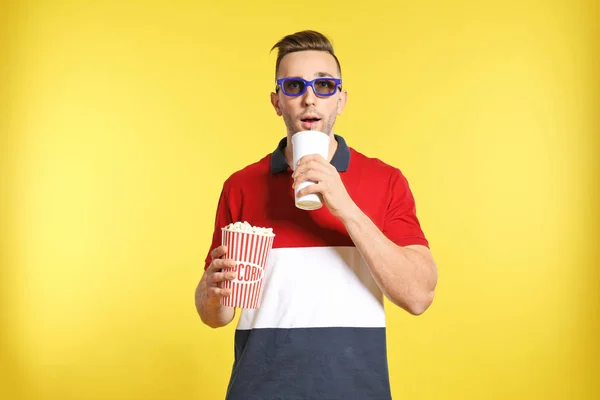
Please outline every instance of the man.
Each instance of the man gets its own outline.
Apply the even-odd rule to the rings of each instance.
[[[272,227],[276,236],[267,268],[262,303],[258,310],[242,309],[235,336],[235,360],[227,393],[227,399],[391,399],[387,365],[383,296],[413,315],[422,314],[432,302],[437,279],[437,269],[415,213],[415,203],[407,182],[399,170],[376,159],[367,157],[347,146],[345,140],[333,132],[336,116],[343,112],[348,93],[342,89],[340,64],[328,39],[318,32],[304,31],[283,37],[272,49],[278,48],[275,92],[271,94],[271,102],[278,116],[283,116],[287,133],[274,152],[230,176],[224,184],[216,216],[213,240],[202,277],[196,291],[196,306],[202,321],[213,328],[227,325],[234,317],[235,309],[220,305],[220,298],[231,294],[219,284],[235,275],[220,271],[236,264],[227,258],[227,249],[221,245],[220,229],[231,222],[246,221],[255,226]],[[331,137],[328,160],[316,154],[301,158],[295,170],[291,169],[293,154],[291,136],[297,132],[312,129],[324,132]],[[301,190],[298,194],[318,193],[325,206],[315,211],[299,210],[294,203],[294,187],[307,180],[318,182]]]

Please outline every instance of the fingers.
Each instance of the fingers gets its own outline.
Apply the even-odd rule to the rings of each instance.
[[[305,164],[301,167],[295,170],[292,176],[294,180],[293,188],[297,187],[301,182],[307,181],[320,182],[324,180],[330,173],[326,166],[321,165],[313,161]]]
[[[304,182],[309,181],[311,181],[317,183],[322,182],[326,179],[324,179],[324,174],[318,171],[310,170],[296,178],[292,186],[294,189]]]
[[[237,265],[234,260],[226,259],[221,258],[226,255],[228,250],[226,246],[222,245],[211,251],[210,256],[211,254],[212,261],[206,271],[207,293],[209,297],[218,300],[231,295],[231,289],[220,288],[221,283],[225,281],[230,281],[236,278],[235,272],[229,270],[225,271],[222,269],[233,268]]]
[[[222,257],[226,254],[228,250],[226,246],[222,245],[212,250],[210,254],[212,259],[213,260],[218,259]]]
[[[236,273],[230,270],[222,271],[223,268],[230,268],[235,267],[236,263],[232,260],[215,259],[206,270],[206,278],[207,292],[209,297],[218,300],[223,297],[227,297],[231,295],[231,289],[222,288],[222,282],[226,281],[230,281],[236,278]]]
[[[318,154],[311,154],[304,156],[298,160],[297,166],[299,166],[312,161],[323,164],[323,163],[327,164],[327,161],[322,155]]]
[[[211,287],[209,288],[208,289],[208,293],[209,297],[217,298],[221,298],[230,296],[231,294],[231,289],[224,289],[217,287]]]
[[[206,270],[210,273],[218,272],[225,268],[234,268],[236,264],[234,260],[226,259],[214,259]]]
[[[304,188],[299,191],[298,192],[296,196],[299,198],[309,194],[313,194],[314,193],[319,194],[322,202],[323,200],[322,196],[324,189],[325,191],[324,186],[322,183],[315,183]]]
[[[225,281],[229,281],[235,279],[236,275],[235,272],[229,271],[225,272],[216,272],[211,274],[207,276],[207,282],[210,284],[216,284]]]
[[[302,161],[304,162],[299,162],[297,167],[292,175],[293,178],[296,178],[297,176],[302,174],[309,170],[315,170],[325,172],[329,171],[329,167],[334,168],[332,165],[326,162],[324,163],[319,160],[314,159],[306,160]],[[323,160],[322,156],[318,156]]]

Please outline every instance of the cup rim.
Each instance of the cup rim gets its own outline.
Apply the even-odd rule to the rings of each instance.
[[[297,137],[303,134],[312,133],[316,133],[322,135],[323,135],[329,140],[331,140],[330,136],[327,134],[323,132],[314,130],[303,130],[305,131],[300,131],[293,134],[292,136],[292,140],[295,138],[293,137]]]

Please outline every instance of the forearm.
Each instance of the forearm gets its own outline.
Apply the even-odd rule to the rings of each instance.
[[[213,328],[216,328],[224,326],[230,323],[233,319],[235,315],[235,308],[221,305],[218,299],[209,298],[208,293],[208,286],[206,280],[206,275],[203,275],[196,289],[195,298],[195,303],[197,311],[203,323]]]
[[[354,204],[348,213],[341,218],[351,238],[367,265],[375,282],[390,301],[412,314],[418,315],[424,312],[429,306],[433,300],[433,295],[437,280],[437,271],[433,258],[413,248],[398,246],[387,238],[371,220]]]

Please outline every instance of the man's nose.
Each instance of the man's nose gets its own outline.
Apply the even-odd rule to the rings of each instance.
[[[307,105],[314,105],[316,101],[317,97],[314,92],[312,86],[308,86],[303,96],[303,102]]]

